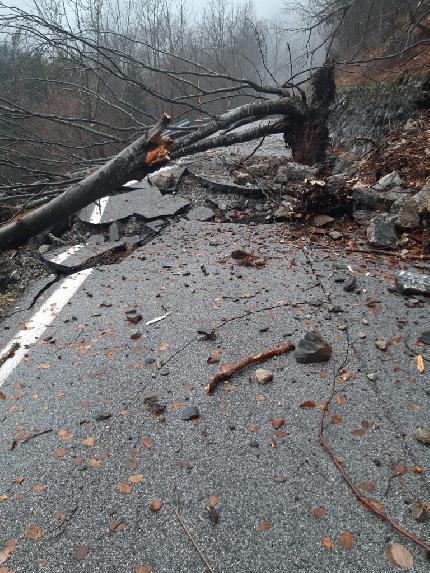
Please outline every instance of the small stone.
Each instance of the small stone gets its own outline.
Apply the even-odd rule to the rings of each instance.
[[[342,238],[344,236],[341,232],[337,231],[332,231],[328,233],[330,237],[334,240],[338,240]]]
[[[409,271],[398,271],[395,278],[396,286],[399,291],[406,294],[421,294],[426,295],[430,294],[430,275]]]
[[[270,370],[262,368],[260,368],[255,371],[255,376],[257,380],[260,384],[266,384],[272,380],[273,378],[273,372]]]
[[[136,324],[142,320],[143,316],[135,311],[131,312],[133,313],[126,313],[126,317],[128,321],[134,324]]]
[[[264,326],[259,329],[259,332],[263,333],[268,331],[270,327],[267,325]]]
[[[337,328],[342,331],[346,331],[348,329],[348,325],[346,324],[341,324],[340,326],[339,324]]]
[[[337,313],[336,314],[344,312],[343,311],[343,309],[339,306],[334,306],[329,310],[333,313]]]
[[[365,325],[369,325],[369,321],[366,319],[362,319],[362,324]]]
[[[377,374],[375,373],[368,373],[367,376],[368,379],[372,381],[376,381],[377,377]]]
[[[198,408],[195,406],[189,406],[185,408],[184,408],[181,413],[181,419],[184,421],[188,421],[199,418],[200,414]]]
[[[118,241],[120,237],[119,230],[119,226],[117,222],[114,222],[110,225],[109,230],[109,241],[112,242]]]
[[[423,343],[427,345],[430,345],[430,330],[428,330],[423,332],[418,336],[418,340]]]
[[[384,351],[388,349],[389,343],[387,340],[382,340],[384,339],[377,338],[375,342],[375,345],[379,350]]]
[[[359,331],[357,334],[357,338],[364,339],[366,338],[366,333],[362,331]]]
[[[376,247],[392,247],[396,244],[397,236],[394,227],[391,221],[381,216],[378,216],[371,219],[367,231],[367,237],[369,244],[370,244]]]
[[[347,280],[343,287],[343,290],[346,292],[350,292],[355,291],[355,290],[357,287],[357,278],[355,275],[351,275]]]
[[[326,226],[330,224],[334,221],[334,218],[327,215],[318,215],[314,217],[313,221],[313,225],[317,227],[322,227]]]
[[[296,361],[297,362],[302,364],[318,362],[325,362],[330,359],[332,352],[331,346],[323,339],[319,333],[315,332],[308,332],[298,344],[297,349],[294,354]]]
[[[111,418],[112,414],[109,412],[100,412],[95,416],[95,420],[98,421],[103,421],[108,419]]]
[[[379,187],[386,188],[386,189],[402,185],[403,181],[400,176],[395,170],[379,179],[377,183],[378,188]]]
[[[201,206],[197,206],[190,210],[187,216],[188,219],[192,221],[197,221],[206,222],[212,220],[214,216],[213,210],[207,207]]]
[[[418,427],[416,430],[415,436],[417,440],[418,441],[426,445],[430,445],[430,427]]]
[[[208,325],[202,325],[197,328],[197,333],[202,336],[201,337],[202,340],[213,340],[216,338],[216,334],[215,330],[212,326]]]
[[[142,334],[139,330],[135,330],[131,333],[130,337],[132,340],[136,340],[140,338],[142,335]]]

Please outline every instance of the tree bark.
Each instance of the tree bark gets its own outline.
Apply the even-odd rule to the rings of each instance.
[[[317,71],[312,80],[311,85],[312,92],[309,106],[304,121],[297,121],[289,122],[288,127],[284,134],[284,139],[287,145],[292,151],[292,156],[295,162],[311,165],[324,162],[329,141],[329,133],[327,125],[327,121],[330,111],[330,107],[335,95],[335,88],[334,69],[332,65],[325,65]]]

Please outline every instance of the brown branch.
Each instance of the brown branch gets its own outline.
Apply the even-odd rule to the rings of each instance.
[[[358,488],[352,481],[340,460],[327,442],[324,436],[326,418],[329,412],[329,407],[337,393],[336,386],[336,377],[346,364],[348,359],[349,349],[349,337],[348,339],[348,347],[344,361],[337,370],[333,378],[332,384],[332,388],[330,396],[321,412],[319,431],[319,438],[321,446],[330,458],[345,482],[356,498],[363,506],[389,524],[398,533],[403,537],[411,541],[423,549],[430,555],[430,545],[406,530],[395,520],[385,513],[384,508],[375,501],[362,494]]]
[[[272,357],[277,356],[295,349],[294,344],[287,342],[289,343],[283,343],[274,348],[267,349],[257,354],[248,356],[238,362],[228,366],[225,366],[223,370],[216,373],[211,377],[205,387],[207,394],[212,395],[218,383],[227,379],[240,370],[250,365],[264,361]]]

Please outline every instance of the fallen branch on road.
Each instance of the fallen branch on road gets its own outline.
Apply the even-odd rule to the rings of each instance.
[[[272,357],[277,356],[295,349],[295,346],[291,343],[284,343],[274,348],[267,349],[257,354],[248,356],[235,364],[221,366],[222,370],[214,374],[209,380],[205,387],[207,394],[213,394],[214,391],[219,382],[226,380],[240,370],[250,365],[264,361]]]

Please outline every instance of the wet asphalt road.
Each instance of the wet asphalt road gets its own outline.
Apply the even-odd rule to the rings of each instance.
[[[335,380],[336,396],[327,419],[325,437],[353,481],[364,494],[380,502],[387,513],[420,538],[430,540],[429,524],[414,521],[407,503],[429,501],[430,449],[414,440],[415,427],[429,424],[430,399],[429,362],[421,375],[405,344],[429,326],[429,303],[407,308],[406,297],[389,291],[393,271],[372,257],[341,256],[318,249],[310,252],[291,242],[283,225],[198,224],[180,221],[117,265],[96,268],[1,387],[5,399],[0,400],[0,495],[8,497],[0,503],[0,543],[13,538],[18,545],[2,566],[15,573],[51,572],[172,573],[226,572],[385,572],[393,569],[385,555],[387,542],[403,542],[414,556],[414,572],[429,571],[424,552],[395,533],[389,525],[362,509],[319,444],[320,405],[330,396],[334,373],[344,362],[344,368]],[[273,381],[263,386],[252,380],[253,366],[239,373],[208,397],[202,387],[220,365],[207,363],[210,357],[229,363],[289,340],[296,343],[310,330],[318,330],[333,347],[332,360],[324,364],[298,365],[290,353],[265,363],[274,373]],[[235,248],[251,249],[268,262],[263,268],[241,266],[229,256]],[[3,326],[3,346],[36,309],[13,315]],[[343,281],[352,270],[357,274],[360,294],[343,292]],[[198,421],[182,421],[181,412],[189,404],[199,408]],[[150,412],[145,401],[149,396],[167,407],[159,417]],[[215,340],[201,340],[196,330],[207,325],[216,329]],[[126,312],[135,307],[144,318],[136,326],[128,321]],[[354,543],[348,550],[341,547],[339,535],[350,532]],[[213,526],[207,510],[211,495],[219,521]],[[391,339],[386,351],[376,348],[375,338]],[[176,513],[178,502],[181,515],[199,551],[181,525]],[[36,302],[39,306],[59,285],[55,284]],[[162,501],[158,513],[148,509],[152,500]],[[168,313],[168,317],[147,327],[145,322]],[[272,419],[285,419],[283,426],[275,430]],[[300,408],[304,400],[315,401],[316,407]],[[139,339],[130,338],[136,329],[142,333]]]

